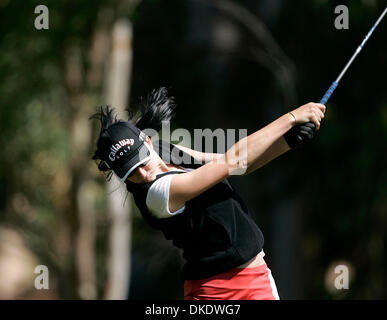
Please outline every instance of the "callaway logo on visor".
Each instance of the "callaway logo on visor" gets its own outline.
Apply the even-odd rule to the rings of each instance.
[[[128,153],[130,149],[131,148],[129,147],[134,145],[134,139],[124,139],[119,141],[118,142],[118,143],[111,146],[109,155],[109,159],[112,161],[114,161],[124,155]]]

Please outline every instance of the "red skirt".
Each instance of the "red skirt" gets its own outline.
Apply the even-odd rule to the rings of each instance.
[[[270,270],[265,263],[261,266],[250,268],[233,268],[227,271],[208,278],[197,280],[186,280],[184,284],[184,300],[279,300],[279,298],[276,286]]]

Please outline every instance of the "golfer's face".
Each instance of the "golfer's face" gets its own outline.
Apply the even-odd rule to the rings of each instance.
[[[155,179],[155,175],[151,173],[154,171],[152,169],[153,167],[151,162],[153,157],[144,165],[141,165],[135,169],[133,174],[127,179],[130,181],[136,183],[143,183],[152,181]]]
[[[157,158],[155,155],[152,144],[151,143],[149,138],[149,142],[147,138],[147,142],[151,148],[151,158],[145,163],[137,167],[133,172],[128,178],[129,181],[136,183],[143,183],[152,181],[156,178],[157,168]]]

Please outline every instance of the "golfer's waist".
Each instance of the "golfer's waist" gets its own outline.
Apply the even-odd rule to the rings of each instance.
[[[264,254],[263,250],[254,257],[245,263],[237,267],[238,268],[251,268],[260,266],[264,264],[265,264],[265,262],[264,258],[263,258],[265,254]]]

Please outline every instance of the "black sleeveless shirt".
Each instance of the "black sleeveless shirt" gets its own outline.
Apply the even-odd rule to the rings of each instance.
[[[226,178],[222,181],[193,199],[186,202],[183,212],[167,218],[157,218],[147,209],[146,200],[148,190],[155,181],[168,174],[182,174],[183,172],[171,171],[158,175],[152,182],[137,184],[126,180],[127,190],[133,193],[134,200],[141,214],[150,226],[163,232],[166,238],[172,241],[174,245],[183,250],[183,256],[187,262],[183,267],[182,279],[201,279],[212,276],[243,264],[257,255],[262,249],[264,241],[263,235],[250,214],[247,207]],[[154,146],[155,151],[161,156],[168,154],[169,157],[166,162],[179,165],[185,167],[196,168],[200,166],[191,156],[179,149],[179,154],[183,154],[185,159],[190,158],[190,165],[181,164],[181,156],[177,157],[176,150],[172,152],[174,146],[160,139]]]

